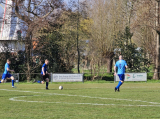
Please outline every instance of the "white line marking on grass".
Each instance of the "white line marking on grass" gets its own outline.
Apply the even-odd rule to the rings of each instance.
[[[9,91],[21,92],[30,93],[34,93],[43,94],[47,95],[45,94],[52,95],[57,95],[64,96],[77,97],[81,97],[94,99],[109,100],[116,100],[125,101],[136,102],[140,102],[152,104],[154,105],[130,105],[129,103],[129,105],[113,104],[107,104],[91,103],[76,103],[60,102],[53,102],[37,101],[32,101],[22,100],[18,100],[18,98],[23,97],[30,97],[28,96],[22,96],[10,98],[9,100],[16,101],[31,102],[47,103],[57,103],[72,104],[79,104],[77,105],[81,104],[88,105],[86,104],[91,105],[104,105],[102,106],[112,105],[127,106],[141,106],[145,107],[150,106],[160,106],[160,103],[156,102],[151,102],[139,100],[123,99],[114,98],[110,98],[94,97],[89,96],[77,95],[62,94],[54,93],[48,93],[40,92],[26,91],[16,90],[0,89],[0,90]],[[37,96],[39,95],[35,95],[33,96]]]
[[[48,103],[52,104],[50,103],[55,104],[65,104],[80,105],[88,105],[103,106],[118,106],[116,105],[121,106],[131,106],[129,107],[133,106],[146,107],[150,106],[148,107],[150,107],[153,106],[151,107],[156,106],[160,106],[160,105],[132,105],[128,104],[130,105],[115,104],[106,104],[92,103],[75,103],[61,102],[53,102],[39,101],[32,101],[22,100],[18,100],[18,98],[24,97],[22,98],[26,97],[30,97],[28,96],[20,96],[18,97],[14,97],[9,99],[9,100],[14,101],[28,102],[33,103]],[[36,94],[35,96],[37,96]]]

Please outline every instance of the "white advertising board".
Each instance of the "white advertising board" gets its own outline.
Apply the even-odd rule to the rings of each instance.
[[[125,80],[123,81],[147,81],[147,73],[125,73]],[[113,78],[115,78],[114,81],[119,81],[119,79],[118,75]]]
[[[83,82],[83,74],[52,74],[52,82]]]

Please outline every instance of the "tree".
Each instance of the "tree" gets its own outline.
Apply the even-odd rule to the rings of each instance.
[[[153,62],[154,65],[156,61],[155,58],[156,60],[156,41],[155,43],[156,39],[156,32],[150,27],[149,27],[145,24],[146,25],[142,25],[136,28],[135,28],[134,32],[134,36],[132,37],[132,41],[139,47],[143,48],[144,51],[143,51],[146,55],[148,59]]]
[[[63,12],[59,20],[60,21],[64,22],[63,23],[62,27],[59,30],[59,32],[63,34],[62,37],[61,48],[62,46],[63,51],[62,55],[65,60],[66,60],[67,64],[71,64],[73,65],[79,69],[82,63],[81,64],[83,54],[84,54],[86,43],[85,43],[87,38],[86,33],[86,32],[81,29],[81,20],[82,22],[85,18],[82,16],[81,12],[77,12],[77,8],[76,10],[73,10],[69,9],[64,11]],[[71,6],[73,7],[74,5],[72,2]],[[80,2],[80,6],[81,8],[81,4]],[[78,53],[79,51],[79,55],[78,57]],[[78,65],[80,65],[79,68],[78,67]],[[78,25],[78,29],[77,27]],[[78,37],[78,41],[77,39]]]
[[[120,31],[123,32],[126,26],[130,24],[130,20],[132,16],[132,2],[129,1],[131,0],[114,0],[110,1],[106,0],[93,0],[88,2],[88,13],[89,18],[93,21],[88,28],[90,32],[90,42],[88,43],[92,43],[90,50],[94,52],[91,56],[93,59],[94,60],[98,59],[100,63],[101,59],[106,59],[107,63],[107,72],[111,72],[112,70],[112,63],[114,55],[114,51],[116,40],[115,42],[115,37],[118,37],[118,34]],[[97,62],[98,64],[98,60],[93,62]]]
[[[63,39],[62,38],[62,34],[58,33],[60,32],[55,31],[53,32],[52,33],[45,36],[40,36],[38,39],[39,42],[34,51],[35,56],[37,53],[41,58],[41,59],[43,63],[45,59],[48,59],[50,61],[49,68],[49,72],[56,72],[60,73],[67,72],[71,72],[71,70],[73,67],[73,65],[69,63],[71,62],[66,62],[64,57],[63,56],[63,50],[60,43]],[[39,71],[40,73],[40,68]]]
[[[38,28],[39,30],[39,27],[45,27],[49,24],[54,23],[56,18],[57,18],[60,12],[58,12],[58,10],[60,11],[63,9],[63,5],[61,0],[46,0],[48,1],[42,0],[33,0],[35,1],[29,0],[16,0],[12,1],[14,2],[13,6],[12,6],[15,12],[15,15],[24,22],[25,26],[24,28],[27,28],[25,30],[26,33],[24,43],[25,41],[25,60],[26,68],[25,72],[27,73],[27,81],[29,81],[31,75],[30,75],[32,68],[32,37],[34,37],[34,31],[35,33]]]
[[[67,11],[63,12],[63,13],[60,19],[63,21],[65,21],[61,28],[60,27],[60,31],[63,35],[62,36],[63,41],[61,43],[61,47],[63,50],[62,54],[60,55],[66,60],[66,64],[71,65],[76,65],[77,67],[77,69],[79,69],[78,66],[80,61],[78,59],[79,57],[77,53],[77,35],[78,33],[79,35],[78,38],[78,48],[79,48],[78,50],[82,50],[80,48],[81,44],[79,44],[81,42],[79,41],[81,36],[78,30],[78,32],[77,34],[77,13],[75,12],[73,12],[69,10],[70,11]]]
[[[124,33],[119,33],[119,37],[120,38],[116,39],[117,43],[117,47],[115,51],[118,56],[120,55],[124,56],[123,57],[126,61],[129,68],[128,71],[131,72],[140,72],[144,71],[146,72],[148,71],[148,67],[150,63],[150,62],[146,57],[145,59],[145,55],[142,48],[138,47],[137,47],[135,43],[130,42],[133,35],[133,33],[131,33],[129,27],[126,27]],[[118,57],[117,58],[118,60]]]
[[[159,33],[160,29],[159,20],[159,12],[160,14],[159,7],[158,9],[160,3],[159,0],[143,0],[139,1],[137,0],[136,2],[136,6],[134,8],[134,12],[135,14],[134,19],[132,23],[132,29],[137,29],[137,28],[141,29],[142,27],[142,32],[144,28],[147,29],[148,29],[150,36],[152,36],[153,37],[149,40],[147,41],[146,39],[142,40],[148,43],[144,44],[144,48],[146,45],[147,44],[151,44],[148,49],[152,49],[152,51],[148,53],[150,53],[152,57],[151,57],[154,62],[155,67],[154,68],[154,72],[153,79],[154,79],[158,80],[159,78],[158,71],[159,73],[159,56],[160,58],[159,49]],[[149,37],[147,34],[148,37],[147,40]],[[142,37],[144,37],[143,35]]]
[[[38,46],[36,46],[34,53],[40,53],[42,57],[44,58],[44,55],[41,54],[49,54],[51,54],[48,56],[53,58],[50,60],[54,62],[54,68],[55,69],[51,71],[58,72],[67,72],[65,71],[71,72],[71,68],[77,64],[77,46],[76,42],[77,34],[77,15],[78,13],[74,11],[68,10],[63,10],[60,17],[58,18],[57,19],[58,22],[56,22],[52,25],[46,28],[41,28],[38,32],[42,33],[39,35],[37,35],[37,42],[33,43]],[[84,36],[83,33],[80,29],[78,32],[79,36],[79,48],[80,52],[83,51],[84,45],[83,41],[80,40],[85,37]],[[45,52],[41,53],[38,51],[43,48],[42,47],[42,46],[46,48]],[[82,19],[81,15],[79,16],[80,20]],[[50,45],[50,44],[52,44],[52,48]],[[53,48],[54,45],[55,48]],[[80,54],[81,56],[83,55],[81,54]],[[53,63],[49,64],[52,65],[52,64]]]

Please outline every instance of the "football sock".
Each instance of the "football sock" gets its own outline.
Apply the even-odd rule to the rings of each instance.
[[[46,87],[48,87],[48,82],[46,82]]]
[[[120,86],[123,84],[122,81]]]
[[[14,80],[12,80],[12,86],[14,86]]]
[[[123,84],[120,80],[116,88],[116,89],[120,89],[118,88]]]

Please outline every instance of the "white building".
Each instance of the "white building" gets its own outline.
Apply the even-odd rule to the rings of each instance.
[[[3,9],[3,20],[1,24],[0,37],[0,52],[6,52],[4,51],[9,50],[11,52],[17,52],[19,50],[24,50],[24,44],[19,42],[18,42],[21,38],[22,31],[21,30],[20,25],[21,27],[20,20],[15,16],[13,8],[11,6],[13,5],[13,1],[11,0],[6,0],[6,3]]]

